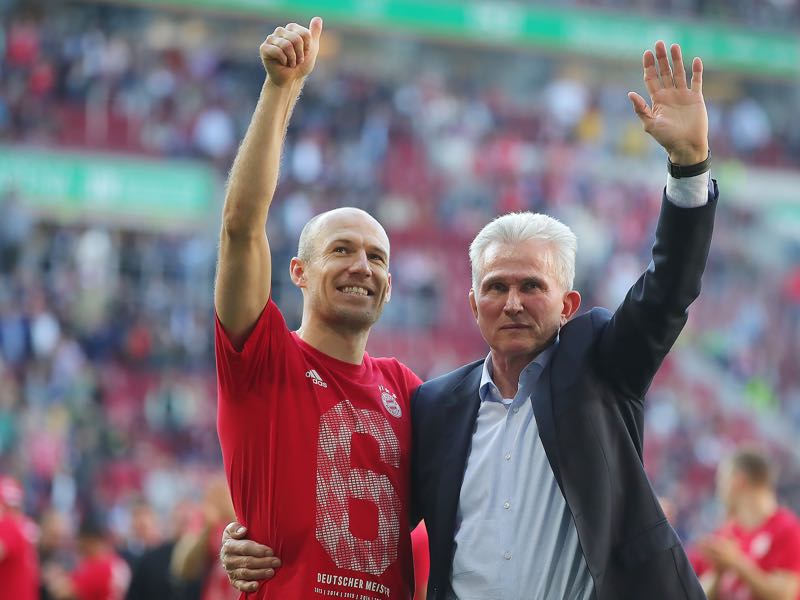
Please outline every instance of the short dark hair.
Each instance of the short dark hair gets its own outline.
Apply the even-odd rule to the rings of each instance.
[[[734,453],[730,460],[732,467],[735,471],[742,473],[748,480],[751,484],[767,487],[774,487],[777,479],[777,469],[767,455],[761,450],[754,448],[743,448]]]

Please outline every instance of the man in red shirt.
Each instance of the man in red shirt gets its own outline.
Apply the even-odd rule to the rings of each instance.
[[[322,28],[322,20],[315,17],[307,28],[294,24],[277,28],[261,46],[260,53],[267,75],[257,107],[230,174],[224,209],[215,295],[218,390],[218,429],[227,477],[238,520],[248,528],[252,540],[270,545],[284,564],[271,581],[257,589],[256,598],[296,598],[351,597],[366,600],[401,600],[411,597],[411,558],[408,511],[410,464],[410,393],[421,381],[396,359],[372,358],[365,351],[369,333],[390,296],[389,241],[381,225],[366,212],[348,207],[326,212],[309,221],[301,233],[297,257],[290,264],[291,279],[303,292],[303,318],[298,332],[290,332],[271,296],[271,257],[264,224],[277,183],[281,148],[291,111],[316,60]]]
[[[718,470],[718,495],[726,510],[727,522],[712,535],[700,541],[692,561],[710,600],[800,600],[800,523],[795,515],[786,508],[779,506],[775,488],[775,471],[766,457],[757,451],[744,448],[722,463]]]
[[[75,570],[68,574],[55,568],[45,575],[49,593],[58,600],[123,600],[130,581],[130,570],[126,561],[117,555],[109,538],[105,526],[94,516],[84,517],[78,535],[78,545],[81,559]]]
[[[0,597],[18,600],[36,600],[38,596],[39,574],[35,545],[36,539],[36,527],[21,511],[23,492],[19,484],[13,479],[7,476],[0,475],[0,588],[2,592]]]

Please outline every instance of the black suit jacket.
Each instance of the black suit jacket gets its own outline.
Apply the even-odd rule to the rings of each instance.
[[[576,527],[598,600],[668,600],[705,598],[678,537],[666,519],[644,471],[642,461],[644,395],[662,361],[686,323],[688,306],[698,295],[709,248],[718,193],[715,181],[706,207],[682,209],[663,198],[651,265],[629,292],[615,313],[596,308],[572,320],[561,329],[559,342],[531,397],[542,444]],[[479,388],[483,359],[420,386],[412,400],[413,437],[412,481],[414,517],[426,520],[431,552],[429,599],[443,600],[450,589],[457,507],[479,405]]]

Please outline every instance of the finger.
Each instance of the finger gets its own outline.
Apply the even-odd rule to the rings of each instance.
[[[648,50],[643,54],[644,82],[646,87],[651,97],[662,87],[655,65],[655,57],[652,51]]]
[[[694,57],[692,65],[692,73],[691,88],[692,90],[702,94],[702,85],[703,65],[702,60],[698,57]]]
[[[223,568],[230,573],[241,569],[250,570],[259,570],[271,568],[277,568],[281,566],[281,561],[274,557],[265,557],[257,558],[249,556],[235,556],[227,555],[222,558]]]
[[[656,42],[655,49],[655,54],[658,65],[659,73],[664,87],[674,87],[674,83],[672,73],[667,55],[666,44],[660,40]]]
[[[225,528],[223,532],[223,543],[228,538],[237,539],[235,540],[243,539],[247,533],[247,529],[238,522],[235,521],[228,524]]]
[[[298,34],[303,38],[304,48],[304,52],[308,52],[310,48],[312,41],[312,37],[311,33],[308,28],[302,26],[296,23],[291,23],[287,25],[286,29],[290,31],[294,32]]]
[[[280,36],[285,39],[289,40],[293,47],[296,57],[296,64],[302,64],[304,57],[304,42],[302,37],[297,33],[284,28]]]
[[[274,34],[270,35],[267,39],[270,44],[282,50],[287,59],[286,66],[292,68],[296,66],[296,56],[293,44],[287,39],[283,37],[280,32],[283,31],[283,27],[279,27]]]
[[[309,27],[312,37],[315,42],[319,41],[323,28],[323,20],[317,16],[312,19],[310,23]]]
[[[224,547],[225,554],[236,556],[254,557],[258,558],[269,557],[273,557],[275,552],[269,547],[247,539],[241,540],[234,540],[232,539],[225,542]]]
[[[673,78],[676,88],[685,89],[687,85],[685,68],[683,62],[681,50],[680,46],[677,44],[673,44],[670,49],[671,53]]]
[[[652,116],[650,109],[646,101],[638,94],[634,92],[629,92],[628,96],[632,103],[635,112],[645,126]]]
[[[271,579],[275,574],[275,569],[271,568],[265,568],[263,569],[238,569],[234,570],[229,573],[231,580],[238,581],[259,581]]]
[[[282,49],[270,42],[265,42],[261,48],[261,52],[262,58],[266,61],[276,62],[283,66],[288,66],[288,59]]]
[[[231,584],[238,590],[242,592],[253,593],[257,591],[259,586],[259,582],[247,582],[235,580],[231,580]]]

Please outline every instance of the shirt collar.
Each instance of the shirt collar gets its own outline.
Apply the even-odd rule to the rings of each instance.
[[[523,397],[528,397],[542,372],[549,362],[559,342],[558,334],[554,341],[542,351],[522,370],[518,384],[518,391],[516,397],[520,398],[520,391],[527,391]],[[490,352],[484,362],[479,389],[480,398],[482,402],[487,400],[500,402],[507,405],[512,403],[513,399],[504,399],[493,381],[493,367]]]

